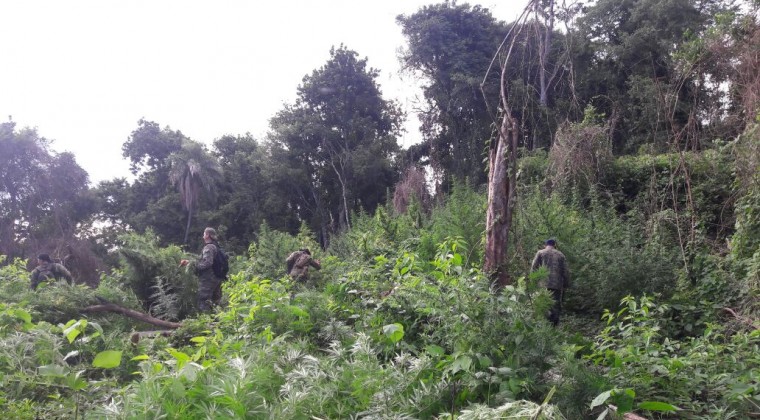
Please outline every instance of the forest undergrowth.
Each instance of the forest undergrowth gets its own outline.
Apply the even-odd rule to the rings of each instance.
[[[502,418],[548,419],[617,418],[629,411],[650,418],[749,418],[760,414],[760,363],[757,296],[760,264],[754,213],[739,212],[728,250],[714,245],[722,239],[711,227],[717,206],[704,205],[698,217],[707,222],[687,249],[677,240],[678,222],[667,209],[647,210],[663,189],[630,190],[643,171],[655,172],[649,182],[662,182],[655,168],[667,166],[668,156],[619,158],[610,178],[623,187],[570,185],[552,190],[544,183],[525,182],[521,187],[509,264],[514,284],[495,292],[482,267],[485,195],[460,184],[445,201],[428,212],[414,200],[401,215],[389,205],[372,214],[355,214],[353,226],[322,251],[306,226],[295,237],[264,226],[246,254],[234,256],[221,307],[212,314],[198,315],[195,307],[196,277],[176,265],[186,255],[179,247],[162,247],[152,232],[121,237],[120,268],[103,274],[98,288],[54,282],[32,292],[23,260],[0,267],[0,402],[5,418],[272,418],[446,418],[469,419]],[[570,265],[574,284],[567,292],[561,326],[554,329],[544,318],[552,299],[538,284],[545,271],[529,272],[530,259],[548,235],[556,238]],[[80,310],[104,300],[183,324],[167,336],[144,337],[132,333],[156,328],[113,314],[85,314]],[[311,248],[324,267],[305,284],[295,284],[283,273],[286,254],[303,246]],[[701,188],[708,192],[730,169],[705,164]],[[741,195],[741,208],[760,208],[756,183]],[[533,155],[522,160],[524,174],[547,165],[547,156]],[[693,155],[694,162],[712,158]],[[716,198],[704,193],[705,204]]]

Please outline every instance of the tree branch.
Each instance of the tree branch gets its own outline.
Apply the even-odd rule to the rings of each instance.
[[[164,328],[175,329],[181,327],[182,324],[158,319],[144,313],[130,309],[111,303],[105,303],[105,304],[89,306],[80,310],[81,313],[96,313],[109,312],[116,313],[153,325]]]

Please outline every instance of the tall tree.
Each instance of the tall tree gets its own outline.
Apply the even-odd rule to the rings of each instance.
[[[360,209],[371,211],[385,200],[386,189],[394,184],[396,176],[392,161],[398,148],[396,137],[400,130],[401,114],[396,104],[383,99],[377,81],[378,71],[367,67],[367,59],[359,59],[356,52],[342,46],[331,49],[327,63],[304,78],[295,103],[287,106],[271,120],[270,144],[273,158],[280,162],[284,172],[289,174],[287,179],[281,179],[292,193],[291,207],[327,240],[327,232],[350,226],[350,214]]]
[[[95,212],[94,202],[89,195],[89,176],[76,162],[72,153],[55,153],[49,150],[50,141],[40,136],[35,129],[17,130],[13,121],[0,124],[0,254],[23,257],[29,247],[33,253],[38,248],[52,251],[73,240],[79,225]],[[64,257],[62,249],[60,257]]]
[[[151,226],[164,243],[182,243],[187,226],[176,224],[177,220],[184,219],[188,213],[183,210],[182,199],[173,187],[169,177],[171,166],[170,156],[182,153],[183,144],[192,141],[179,131],[168,127],[160,128],[159,124],[141,119],[137,127],[122,146],[122,155],[130,161],[130,169],[136,176],[135,181],[129,182],[125,179],[119,179],[103,182],[98,186],[96,192],[101,202],[101,216],[116,226],[141,232]]]
[[[642,144],[653,144],[662,148],[668,144],[675,126],[682,127],[695,123],[695,129],[699,129],[699,118],[695,118],[695,108],[703,99],[698,75],[681,73],[676,63],[675,54],[687,39],[702,36],[710,21],[722,10],[730,10],[732,1],[716,0],[600,0],[589,6],[578,20],[578,35],[573,54],[573,66],[576,71],[576,87],[580,102],[591,105],[613,119],[613,145],[616,152],[635,152]]]
[[[197,209],[199,200],[203,189],[209,192],[213,192],[222,175],[221,168],[215,158],[205,148],[202,144],[194,141],[185,141],[180,150],[171,154],[168,158],[170,168],[169,179],[178,189],[182,205],[187,212],[187,221],[183,243],[187,244],[193,214]]]
[[[495,51],[504,37],[515,25],[496,21],[487,8],[447,2],[436,5],[425,6],[412,15],[396,17],[409,44],[402,54],[401,59],[406,69],[421,77],[425,84],[423,88],[425,101],[420,118],[424,142],[411,148],[409,155],[428,158],[445,192],[453,179],[469,179],[471,184],[479,185],[488,181],[482,167],[489,139],[499,130],[496,111],[499,107],[500,76],[498,71],[490,72],[484,81]],[[524,20],[518,24],[527,26],[513,32],[521,37],[512,49],[512,58],[504,76],[512,91],[513,113],[520,122],[523,135],[518,139],[520,145],[529,148],[549,146],[553,129],[573,111],[570,86],[561,76],[567,69],[566,35],[555,30],[554,25],[558,16],[565,22],[571,15],[563,8],[559,11],[552,0],[536,0],[530,4],[536,18],[531,22]],[[481,95],[481,82],[486,94]]]
[[[218,192],[217,208],[213,210],[209,216],[213,226],[217,226],[224,235],[226,246],[234,250],[244,252],[265,220],[269,227],[284,232],[297,232],[300,223],[295,212],[289,210],[288,187],[278,185],[279,173],[286,170],[282,167],[278,167],[271,157],[271,151],[267,144],[259,144],[251,135],[235,136],[227,135],[215,140],[213,153],[217,158],[223,171],[224,181],[219,185]]]
[[[486,180],[482,165],[484,148],[492,132],[492,117],[480,91],[480,82],[506,30],[505,25],[496,21],[488,9],[478,6],[462,5],[446,2],[441,4],[425,6],[412,15],[401,15],[396,18],[409,47],[402,52],[401,59],[405,69],[421,77],[425,83],[423,89],[425,101],[420,117],[424,143],[413,147],[419,156],[428,156],[438,179],[444,190],[448,190],[453,179],[469,179],[472,184],[481,184]],[[498,95],[498,75],[489,78],[486,86],[494,109],[499,102],[493,97]]]
[[[143,172],[165,168],[168,164],[168,159],[171,154],[179,151],[183,143],[188,140],[180,131],[175,131],[167,127],[161,129],[158,123],[142,119],[138,120],[138,128],[133,131],[128,139],[122,146],[122,155],[130,160],[130,171],[136,175]]]

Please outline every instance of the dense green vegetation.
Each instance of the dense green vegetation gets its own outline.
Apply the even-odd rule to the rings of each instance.
[[[113,179],[93,186],[73,155],[51,153],[48,141],[33,129],[18,129],[13,122],[0,123],[0,407],[4,418],[378,418],[539,419],[618,418],[629,411],[650,418],[751,418],[760,416],[760,89],[758,2],[663,0],[600,0],[591,5],[564,9],[552,1],[537,2],[528,23],[498,23],[485,8],[447,3],[428,6],[397,20],[408,44],[400,59],[423,83],[422,143],[401,151],[397,142],[403,117],[396,104],[382,97],[377,72],[346,46],[333,48],[325,65],[305,76],[294,101],[272,117],[269,137],[222,135],[210,148],[170,128],[142,119],[122,147],[135,179]],[[520,34],[505,79],[521,134],[516,168],[514,212],[505,262],[510,283],[502,289],[492,288],[492,273],[484,272],[487,195],[485,153],[492,141],[500,78],[484,77],[495,50],[508,32]],[[197,277],[178,262],[199,252],[201,232],[205,226],[216,226],[232,259],[221,306],[208,315],[197,313]],[[574,285],[567,291],[561,325],[554,329],[545,318],[552,297],[537,284],[547,272],[529,270],[533,254],[548,236],[556,238],[570,265]],[[37,252],[48,252],[72,270],[77,284],[48,283],[31,292],[28,271]],[[285,257],[305,246],[323,263],[307,284],[294,284],[285,274]],[[99,310],[107,303],[146,313],[177,329],[167,331],[123,315]]]
[[[492,419],[499,411],[535,413],[550,393],[545,418],[579,418],[598,413],[606,404],[590,407],[599,394],[623,409],[660,410],[678,407],[678,413],[707,418],[743,417],[756,410],[760,369],[758,329],[726,318],[715,308],[747,301],[735,291],[757,292],[758,257],[715,256],[695,283],[682,279],[674,242],[649,236],[645,259],[641,259],[643,230],[601,208],[565,204],[557,196],[547,201],[540,189],[525,193],[526,243],[537,242],[544,232],[557,231],[578,279],[566,304],[571,314],[557,331],[543,318],[551,298],[535,284],[539,274],[526,277],[496,295],[479,269],[478,245],[463,240],[468,233],[482,229],[482,220],[471,209],[483,195],[459,186],[447,202],[421,218],[411,213],[389,217],[390,208],[383,208],[374,215],[355,215],[353,229],[333,242],[334,248],[318,253],[325,268],[315,274],[313,286],[296,288],[283,274],[284,258],[290,249],[317,244],[306,229],[297,238],[265,227],[247,254],[233,261],[233,276],[225,285],[225,307],[213,315],[185,319],[181,328],[171,336],[130,341],[130,331],[146,327],[115,314],[82,316],[78,309],[99,303],[96,296],[137,309],[152,297],[152,313],[168,318],[182,316],[186,305],[194,305],[191,276],[174,264],[183,255],[177,247],[161,248],[153,234],[125,236],[121,256],[123,269],[104,276],[97,289],[53,283],[35,293],[28,290],[28,275],[20,260],[1,269],[3,402],[7,410],[20,418],[46,414],[69,416],[74,412],[96,418],[210,417],[341,418],[352,415],[430,417],[446,413]],[[166,290],[161,284],[171,284],[175,298],[154,295],[140,299],[149,279],[155,291]],[[629,293],[640,295],[644,289],[654,294],[614,301],[599,324],[596,311],[611,300]],[[618,282],[618,272],[660,273]],[[116,351],[110,363],[98,364],[97,357],[108,351]],[[460,235],[441,237],[456,219]],[[515,256],[514,267],[524,267],[532,255]],[[587,238],[594,223],[594,239],[563,242],[565,237]]]

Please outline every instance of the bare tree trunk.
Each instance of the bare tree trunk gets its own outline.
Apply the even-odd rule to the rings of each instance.
[[[516,195],[517,148],[518,130],[518,123],[512,115],[512,108],[509,98],[507,72],[512,51],[518,38],[517,34],[513,34],[513,30],[521,31],[533,4],[529,3],[515,22],[498,49],[481,85],[481,89],[487,104],[488,99],[483,88],[493,65],[508,41],[510,41],[501,63],[500,92],[500,104],[501,120],[497,137],[489,146],[489,168],[485,250],[483,271],[491,278],[493,287],[497,290],[513,282],[507,270],[507,256],[510,228],[511,228]]]
[[[350,229],[349,210],[347,199],[347,195],[348,193],[345,180],[343,175],[345,171],[345,166],[342,162],[340,163],[341,169],[339,171],[334,162],[331,161],[331,165],[338,178],[339,182],[341,186],[341,190],[344,216],[341,222],[345,221],[346,227]]]
[[[188,243],[189,232],[191,224],[192,210],[188,208],[188,216],[187,221],[185,234],[183,243],[186,244]]]
[[[554,0],[550,0],[549,5],[549,10],[548,23],[543,37],[539,37],[539,60],[540,66],[539,70],[540,82],[540,102],[541,106],[547,106],[548,100],[548,93],[549,85],[554,77],[555,72],[547,81],[547,75],[548,71],[547,66],[548,55],[551,48],[551,42],[554,24]],[[539,13],[539,2],[535,2],[536,12],[536,25],[539,26],[539,21],[538,17]]]
[[[491,146],[489,153],[489,167],[488,196],[486,228],[486,241],[484,261],[484,271],[489,274],[496,289],[501,288],[511,283],[511,279],[507,271],[506,260],[510,228],[512,223],[516,183],[516,152],[518,131],[516,120],[505,110],[496,144]]]

